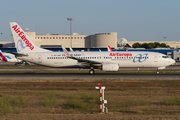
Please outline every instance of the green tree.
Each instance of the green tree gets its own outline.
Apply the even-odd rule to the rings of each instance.
[[[160,43],[158,42],[154,42],[155,47],[153,48],[159,48],[160,47]]]
[[[166,43],[162,43],[161,42],[160,47],[169,47],[171,46],[164,44]]]
[[[141,46],[141,48],[149,49],[148,48],[148,43],[143,43]]]
[[[155,44],[153,43],[149,43],[148,45],[148,49],[150,49],[155,48]]]
[[[134,43],[133,46],[132,44],[133,48],[142,48],[149,49],[156,48],[165,47],[169,47],[171,46],[164,44],[166,43],[162,43],[160,44],[159,42],[149,43],[145,43],[141,44],[137,42],[138,43]]]
[[[141,44],[137,42],[133,44],[132,47],[135,48],[140,48],[141,46]]]

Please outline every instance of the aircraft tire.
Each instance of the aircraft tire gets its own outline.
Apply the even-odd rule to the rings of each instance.
[[[95,71],[92,69],[89,71],[89,74],[93,75]]]

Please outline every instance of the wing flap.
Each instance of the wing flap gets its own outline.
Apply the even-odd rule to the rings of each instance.
[[[64,46],[62,46],[63,50],[66,55],[67,58],[68,56],[68,58],[76,60],[80,63],[85,63],[90,65],[95,64],[102,64],[102,62],[92,60],[84,59],[79,58],[71,56],[68,52]]]
[[[83,62],[85,62],[89,64],[102,64],[102,62],[91,60],[78,58],[76,57],[70,57],[72,56],[68,57],[69,58],[76,60],[80,63]]]

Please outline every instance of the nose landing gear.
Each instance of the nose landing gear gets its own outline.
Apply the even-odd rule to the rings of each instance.
[[[95,73],[94,69],[91,69],[89,72],[89,74],[93,75]]]
[[[158,69],[157,68],[156,74],[158,75],[160,73]]]

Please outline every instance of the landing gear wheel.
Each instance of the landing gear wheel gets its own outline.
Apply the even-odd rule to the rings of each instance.
[[[89,74],[92,74],[90,75],[94,74],[95,71],[92,69],[89,71]]]

